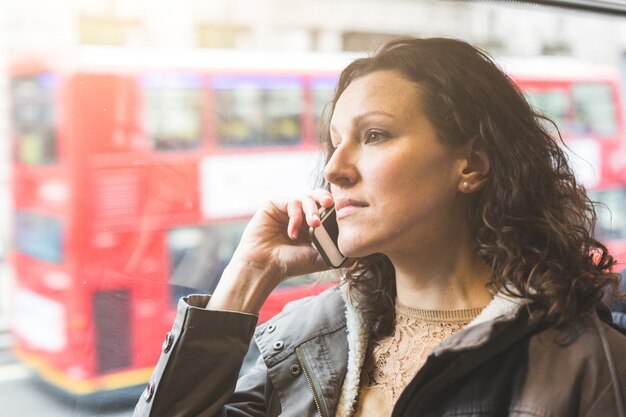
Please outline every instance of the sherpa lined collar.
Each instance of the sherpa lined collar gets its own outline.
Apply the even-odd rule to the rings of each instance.
[[[352,416],[355,410],[360,384],[360,372],[365,361],[369,340],[363,321],[358,312],[352,305],[348,296],[348,286],[344,284],[340,290],[346,306],[345,312],[347,325],[348,351],[348,360],[346,376],[343,384],[338,406],[343,416]],[[491,301],[462,331],[456,334],[462,334],[467,329],[503,316],[513,316],[527,300],[517,299],[498,293]]]

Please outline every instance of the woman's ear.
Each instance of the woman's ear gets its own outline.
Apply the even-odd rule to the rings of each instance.
[[[460,166],[459,191],[469,194],[483,188],[488,180],[490,168],[490,162],[489,157],[485,148],[483,142],[479,136],[473,136],[463,147],[463,153],[464,157],[461,162]]]

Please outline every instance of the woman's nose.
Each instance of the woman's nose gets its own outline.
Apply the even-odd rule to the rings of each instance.
[[[354,184],[358,178],[358,171],[355,162],[356,156],[354,150],[342,144],[336,148],[324,167],[323,174],[326,181],[331,184],[345,187]]]

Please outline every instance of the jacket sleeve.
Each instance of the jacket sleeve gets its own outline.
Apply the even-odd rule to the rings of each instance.
[[[239,373],[259,316],[237,312],[213,311],[204,309],[210,297],[205,295],[195,295],[180,299],[176,317],[171,331],[166,338],[161,355],[150,380],[134,411],[134,417],[204,416],[208,417],[229,416],[253,417],[265,415],[264,392],[265,392],[266,370],[260,360],[245,379],[245,390],[233,396]]]

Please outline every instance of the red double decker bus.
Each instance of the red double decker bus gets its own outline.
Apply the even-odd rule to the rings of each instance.
[[[238,241],[244,225],[263,199],[288,197],[311,188],[316,181],[310,175],[321,162],[316,145],[316,127],[335,86],[337,74],[354,56],[253,54],[230,51],[181,51],[85,48],[72,55],[18,60],[11,69],[12,118],[14,146],[14,190],[15,248],[12,259],[16,275],[12,327],[17,357],[34,367],[45,380],[74,395],[91,394],[146,383],[159,356],[157,347],[172,324],[177,298],[187,293],[213,290]],[[509,64],[509,71],[534,104],[556,121],[571,151],[579,177],[591,191],[593,198],[604,202],[611,212],[600,207],[599,232],[620,261],[626,257],[626,185],[623,165],[624,123],[616,72],[569,64],[560,70],[556,61],[534,63],[526,62]],[[261,311],[261,322],[280,310],[286,301],[318,292],[329,285],[301,286],[297,284],[275,291]]]
[[[570,162],[578,179],[586,188],[590,197],[596,204],[597,219],[596,236],[605,243],[618,262],[618,272],[626,278],[626,143],[625,114],[621,95],[620,76],[617,68],[577,60],[565,57],[537,57],[533,58],[502,60],[503,67],[518,84],[532,105],[556,124],[565,143]]]
[[[11,68],[15,239],[15,252],[12,256],[16,279],[11,325],[15,341],[14,352],[24,362],[33,366],[43,379],[72,394],[88,394],[145,383],[160,353],[155,350],[171,325],[178,298],[186,293],[213,290],[234,249],[247,220],[264,199],[288,198],[314,186],[311,175],[320,160],[315,137],[315,127],[335,85],[337,72],[349,58],[335,56],[248,54],[225,51],[180,51],[85,48],[72,55],[20,59]],[[303,285],[297,279],[274,291],[260,313],[261,322],[278,312],[288,300],[317,293],[331,284]]]

